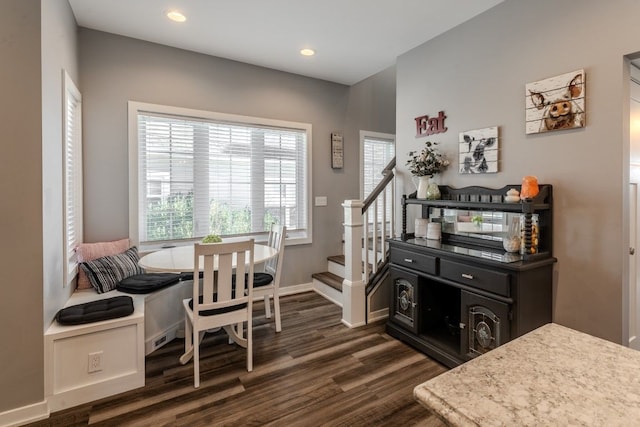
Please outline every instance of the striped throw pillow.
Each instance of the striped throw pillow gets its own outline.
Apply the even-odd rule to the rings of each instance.
[[[81,269],[85,272],[91,284],[96,290],[100,294],[116,289],[117,284],[125,278],[138,274],[144,273],[144,270],[138,265],[139,257],[137,248],[134,246],[122,253],[98,258],[94,260],[82,262],[80,265]]]

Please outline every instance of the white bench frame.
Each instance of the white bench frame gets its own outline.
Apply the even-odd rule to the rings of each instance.
[[[114,291],[99,295],[92,289],[77,291],[70,297],[65,307],[120,295],[132,296],[134,303],[134,313],[125,317],[80,325],[62,326],[54,320],[44,335],[45,359],[45,393],[50,413],[140,387],[145,386],[145,356],[177,337],[184,337],[184,315],[181,301],[192,293],[192,281],[181,281],[176,284],[148,294],[135,295]],[[101,352],[102,370],[88,373],[89,354]]]

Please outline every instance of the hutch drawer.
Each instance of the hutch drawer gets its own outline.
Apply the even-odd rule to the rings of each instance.
[[[490,270],[463,263],[442,259],[440,263],[440,276],[447,279],[500,295],[508,297],[510,293],[510,274],[494,270]]]
[[[437,275],[437,259],[436,257],[408,250],[400,249],[395,249],[390,252],[390,263],[401,266],[429,274]]]

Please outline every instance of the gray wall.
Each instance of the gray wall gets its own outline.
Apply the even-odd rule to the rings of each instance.
[[[0,412],[43,401],[43,335],[42,306],[43,302],[42,197],[42,138],[41,115],[40,1],[3,0],[3,11],[0,15],[0,55],[4,64],[0,67],[0,116],[2,133],[0,163],[0,192],[2,199],[0,218],[2,241],[0,248],[0,310],[4,326],[0,332]]]
[[[313,244],[287,247],[284,262],[283,286],[310,282],[312,273],[326,270],[326,257],[341,253],[342,211],[340,205],[344,199],[358,197],[358,169],[357,138],[345,141],[345,169],[332,171],[330,161],[330,132],[335,131],[345,132],[350,95],[349,87],[222,59],[83,28],[80,32],[80,70],[84,110],[84,219],[85,241],[111,240],[128,236],[128,163],[127,140],[127,101],[131,100],[212,111],[312,123],[313,129],[313,148],[312,196],[328,196],[328,207],[313,207]]]
[[[351,85],[347,113],[347,129],[345,136],[347,146],[345,150],[355,150],[349,156],[351,160],[356,161],[355,165],[359,166],[359,131],[364,130],[391,134],[395,134],[396,118],[396,67],[392,66],[352,86]],[[347,171],[354,174],[354,180],[359,181],[359,169]]]
[[[427,138],[415,138],[414,117],[446,111],[448,132],[429,138],[441,142],[443,151],[456,160],[458,132],[496,125],[500,126],[500,173],[481,176],[459,175],[455,165],[439,177],[440,183],[460,187],[474,185],[493,187],[520,183],[523,175],[536,175],[540,182],[554,185],[554,255],[559,259],[555,267],[553,321],[617,342],[623,342],[624,291],[628,264],[628,238],[624,225],[627,220],[626,196],[629,148],[628,115],[628,70],[623,56],[640,50],[640,28],[637,24],[640,2],[629,0],[606,2],[595,0],[535,1],[509,0],[437,38],[401,56],[397,63],[397,144],[398,162],[405,175],[399,188],[407,193],[415,190],[403,165],[408,152],[421,147]],[[586,128],[533,135],[524,135],[524,96],[526,83],[576,70],[586,69]]]
[[[396,100],[396,67],[392,66],[356,84],[351,87],[347,115],[347,130],[345,134],[345,156],[354,159],[346,172],[350,174],[352,182],[359,183],[359,131],[364,130],[391,134],[395,134]],[[388,306],[388,293],[381,289],[372,296],[370,310],[376,310],[382,309]],[[352,197],[359,198],[359,186]]]
[[[75,21],[67,0],[61,0],[5,0],[3,4],[4,11],[0,18],[0,55],[10,66],[0,67],[0,83],[3,95],[0,100],[3,134],[0,162],[0,190],[6,203],[0,211],[1,231],[4,243],[0,249],[0,270],[4,271],[0,289],[0,312],[6,326],[0,333],[0,370],[0,412],[44,402],[44,364],[43,331],[48,327],[55,313],[67,300],[71,290],[63,287],[62,258],[63,241],[62,156],[62,68],[67,69],[73,79],[78,77]],[[46,405],[32,411],[46,410]]]
[[[64,150],[62,121],[63,113],[62,70],[64,69],[79,88],[79,82],[77,52],[77,30],[75,20],[67,0],[42,1],[42,122],[43,126],[42,145],[43,227],[43,259],[44,329],[48,328],[56,313],[66,302],[73,290],[73,285],[65,286],[63,274],[64,228],[63,212],[64,208],[63,151]]]

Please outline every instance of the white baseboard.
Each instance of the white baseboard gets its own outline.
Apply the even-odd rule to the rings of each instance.
[[[47,400],[42,400],[44,401],[33,404],[13,409],[0,413],[0,427],[10,427],[22,425],[48,418],[50,413],[48,407]]]
[[[368,313],[368,322],[374,322],[381,319],[388,318],[389,309],[388,308],[384,308],[379,310]]]
[[[366,322],[360,322],[354,323],[352,324],[348,322],[343,318],[344,319],[341,319],[342,324],[343,324],[349,328],[355,328],[359,327],[367,325],[366,324]]]
[[[313,291],[313,284],[311,282],[307,283],[283,287],[280,287],[279,292],[280,296],[292,295],[306,292]]]
[[[162,331],[151,337],[145,338],[145,357],[151,353],[176,338],[184,338],[184,320],[175,324],[168,326],[166,330]]]
[[[135,373],[126,374],[97,383],[87,385],[48,396],[48,404],[50,412],[54,412],[114,395],[137,388],[145,386],[145,375],[144,371],[134,372]]]

